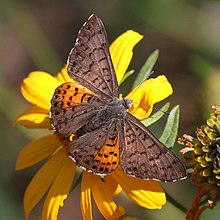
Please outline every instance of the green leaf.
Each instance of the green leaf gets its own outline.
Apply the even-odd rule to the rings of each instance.
[[[132,89],[133,87],[133,89],[144,81],[149,77],[156,62],[158,58],[159,54],[159,50],[155,50],[147,59],[138,74],[135,80]]]
[[[175,144],[178,132],[179,122],[179,116],[180,112],[179,107],[177,104],[171,111],[166,123],[165,128],[160,138],[160,140],[163,144],[169,148],[172,148],[174,145]]]
[[[77,167],[75,176],[72,184],[70,192],[71,191],[73,191],[78,185],[80,183],[82,179],[82,169],[80,169]]]
[[[170,107],[170,103],[167,102],[163,107],[162,105],[162,108],[158,110],[158,111],[148,118],[141,121],[146,127],[147,127],[159,120],[169,108]]]
[[[134,73],[134,70],[129,70],[131,71],[126,72],[119,85],[120,86],[128,77]]]

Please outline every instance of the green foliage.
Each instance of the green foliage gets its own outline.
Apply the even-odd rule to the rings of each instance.
[[[159,55],[159,51],[157,50],[155,50],[147,59],[139,72],[135,80],[132,88],[134,88],[146,80],[150,75],[155,64],[157,60]]]
[[[179,116],[180,112],[179,107],[177,104],[171,111],[166,123],[165,128],[160,138],[160,140],[163,144],[169,148],[172,148],[174,145],[175,144],[178,132],[179,122]]]
[[[129,70],[131,71],[126,72],[119,85],[119,86],[130,76],[134,73],[134,70]]]

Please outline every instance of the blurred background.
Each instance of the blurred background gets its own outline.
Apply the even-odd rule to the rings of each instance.
[[[134,56],[129,68],[138,72],[148,56],[157,48],[160,52],[159,58],[154,69],[154,77],[161,74],[166,74],[174,89],[174,94],[168,99],[173,106],[179,104],[181,109],[179,137],[186,133],[194,135],[194,130],[208,118],[212,105],[220,104],[220,86],[220,0],[141,0],[137,1],[129,0],[113,0],[109,1],[95,0],[65,0],[61,1],[55,0],[21,1],[1,0],[0,5],[0,134],[1,145],[0,152],[0,219],[25,219],[23,209],[23,195],[27,185],[40,165],[21,171],[15,171],[16,158],[23,146],[44,133],[44,131],[30,130],[25,129],[18,125],[13,127],[13,120],[28,107],[28,103],[24,100],[20,93],[20,85],[23,79],[32,71],[41,70],[55,75],[65,64],[69,53],[74,44],[79,29],[93,12],[102,19],[106,29],[110,43],[123,32],[129,29],[133,29],[144,35],[143,40],[135,47]],[[184,213],[169,202],[162,210],[150,211],[138,207],[124,198],[121,202],[126,209],[126,215],[135,216],[141,219],[162,220],[175,219],[184,219]],[[168,183],[163,185],[168,194],[186,208],[190,207],[195,189],[188,179],[177,183]],[[60,210],[60,219],[82,219],[80,209],[79,186],[65,202],[65,207]],[[220,210],[218,205],[212,210],[207,210],[200,219],[214,220],[219,218]],[[38,219],[43,202],[34,209],[31,215],[31,219]],[[158,138],[164,125],[163,119],[160,125],[156,124],[157,129],[153,128]],[[102,219],[98,212],[94,210],[94,219]],[[130,85],[128,81],[122,89],[129,90]],[[180,146],[176,145],[175,152],[179,150]],[[135,79],[131,77],[130,82]]]

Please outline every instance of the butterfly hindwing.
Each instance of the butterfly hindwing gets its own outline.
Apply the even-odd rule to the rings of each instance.
[[[111,123],[104,126],[88,133],[87,133],[70,143],[68,149],[68,155],[80,166],[88,171],[91,171],[96,174],[110,174],[116,169],[119,164],[119,137],[117,128],[117,124],[115,120],[112,120]]]
[[[102,104],[100,99],[93,93],[89,90],[75,82],[68,82],[59,86],[55,91],[52,97],[51,101],[50,118],[51,124],[55,131],[59,133],[59,134],[70,135],[74,133],[78,130],[85,124],[97,113],[99,109]]]
[[[105,100],[110,100],[114,97],[118,97],[118,86],[115,73],[111,59],[109,49],[107,38],[104,26],[101,20],[96,16],[92,15],[79,31],[75,46],[70,53],[67,64],[68,68],[68,72],[69,76],[98,95]]]
[[[121,166],[124,171],[129,175],[144,179],[153,179],[165,181],[175,181],[186,177],[186,172],[184,167],[177,157],[154,136],[140,121],[130,114],[128,112],[124,124],[124,141],[122,141],[123,147],[122,145],[121,160]]]

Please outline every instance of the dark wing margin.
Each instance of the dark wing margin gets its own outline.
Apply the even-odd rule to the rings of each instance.
[[[122,169],[129,175],[139,178],[146,179],[150,179],[159,180],[167,182],[173,182],[182,179],[186,178],[186,169],[176,155],[160,142],[140,121],[130,114],[128,113],[125,120],[124,129],[124,141],[122,141],[121,164]]]
[[[68,73],[70,77],[89,89],[102,98],[106,100],[119,96],[118,85],[116,77],[109,50],[109,46],[105,29],[103,24],[101,20],[95,15],[91,15],[87,22],[83,26],[80,30],[74,48],[72,49],[68,58],[67,65]]]
[[[109,174],[113,172],[117,168],[119,164],[119,137],[117,127],[117,123],[114,119],[110,124],[105,124],[107,125],[80,136],[78,139],[71,142],[68,147],[68,155],[75,163],[89,172],[92,172],[99,175],[102,174]]]

